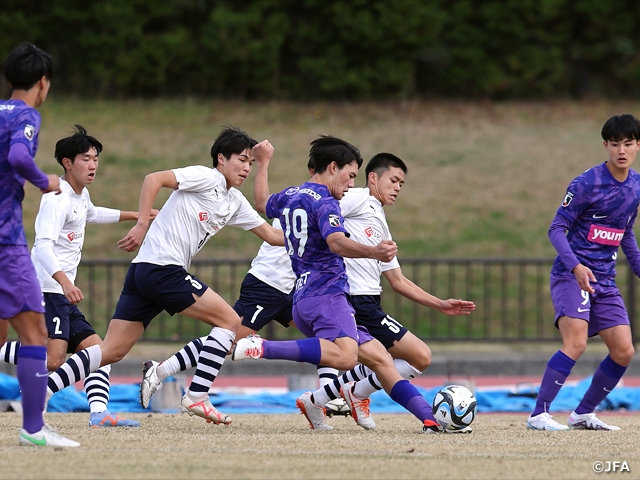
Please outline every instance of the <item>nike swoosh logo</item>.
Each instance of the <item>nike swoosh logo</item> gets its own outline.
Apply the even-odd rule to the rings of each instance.
[[[560,383],[556,380],[555,379],[555,384],[560,385],[558,386],[563,386],[564,384],[565,383]]]
[[[610,390],[605,387],[603,387],[603,390],[606,392],[610,393],[612,390]]]
[[[598,215],[594,214],[593,217],[595,219],[602,219],[607,217],[607,215]]]
[[[590,311],[590,309],[587,309],[577,308],[577,311],[581,313]]]
[[[43,374],[39,373],[41,372],[36,372],[36,377],[40,377],[40,378],[44,377],[48,377],[48,372]]]
[[[46,438],[43,437],[42,439],[37,439],[26,434],[21,433],[20,435],[21,437],[26,439],[33,443],[33,444],[41,446],[46,446]]]

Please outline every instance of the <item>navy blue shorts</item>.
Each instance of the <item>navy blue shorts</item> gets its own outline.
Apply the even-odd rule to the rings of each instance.
[[[392,347],[395,341],[399,341],[404,336],[408,330],[400,323],[392,317],[384,312],[381,308],[379,295],[356,295],[350,297],[350,301],[355,311],[355,317],[357,325],[365,326],[371,336],[378,340],[388,349]]]
[[[143,323],[146,330],[152,319],[165,309],[171,316],[184,310],[195,303],[195,299],[193,295],[200,296],[209,288],[206,284],[180,266],[172,265],[163,266],[146,263],[132,263],[126,275],[122,291],[112,318]]]
[[[48,331],[48,337],[52,339],[58,339],[65,340],[68,344],[67,353],[75,353],[77,347],[81,341],[96,333],[77,306],[69,302],[63,294],[53,293],[44,293],[45,309],[45,319]]]
[[[293,291],[287,294],[263,282],[250,274],[247,274],[243,280],[240,291],[240,296],[233,306],[233,308],[242,319],[242,325],[243,325],[255,331],[259,331],[265,326],[273,320],[275,320],[287,328],[293,317],[292,313]]]

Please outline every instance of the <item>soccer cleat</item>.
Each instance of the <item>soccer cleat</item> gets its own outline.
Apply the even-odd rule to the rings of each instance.
[[[343,416],[349,416],[351,413],[349,406],[343,398],[337,398],[332,400],[325,404],[325,410],[326,416],[331,417],[334,415]]]
[[[528,429],[536,430],[540,430],[559,431],[569,430],[568,426],[561,424],[552,419],[552,416],[546,412],[540,414],[535,416],[530,416],[527,421],[526,425]]]
[[[207,423],[230,425],[232,421],[231,417],[217,410],[211,403],[208,394],[194,399],[187,393],[185,393],[180,404],[182,413],[187,413],[191,416],[195,415],[206,419]]]
[[[135,420],[131,420],[112,414],[107,410],[100,412],[91,412],[89,420],[89,426],[96,428],[101,427],[139,427],[141,423]]]
[[[434,434],[443,433],[444,431],[443,427],[438,423],[437,422],[432,420],[426,419],[423,423],[423,428],[422,433],[430,434]]]
[[[80,447],[79,443],[61,436],[55,429],[50,426],[45,424],[41,430],[32,434],[23,429],[21,429],[19,436],[19,444],[22,446],[59,447]]]
[[[459,429],[444,429],[444,433],[449,434],[465,434],[472,433],[473,431],[471,426],[466,426],[466,427]]]
[[[332,427],[324,422],[325,414],[325,409],[317,406],[311,401],[312,392],[304,392],[296,401],[296,405],[309,422],[311,429],[318,430],[332,430]]]
[[[144,362],[142,370],[143,376],[140,386],[140,403],[143,408],[148,408],[150,403],[151,398],[154,393],[162,388],[163,382],[158,379],[157,372],[157,368],[160,363],[152,360]]]
[[[263,357],[263,339],[257,335],[250,335],[245,338],[239,339],[233,347],[231,355],[233,361],[241,360],[249,358],[257,359]]]
[[[341,387],[341,395],[349,407],[353,418],[359,426],[367,430],[372,430],[376,428],[376,424],[370,414],[370,398],[360,399],[354,396],[353,391],[356,382],[349,382]]]
[[[576,414],[575,411],[570,414],[568,421],[568,428],[574,430],[595,430],[620,431],[619,427],[607,424],[596,417],[595,413],[581,414]]]

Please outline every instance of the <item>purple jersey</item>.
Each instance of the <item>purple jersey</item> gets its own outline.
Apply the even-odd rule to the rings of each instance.
[[[37,111],[20,100],[8,100],[0,102],[0,245],[27,245],[26,238],[22,222],[22,201],[24,197],[24,187],[25,179],[19,175],[8,161],[10,146],[19,142],[25,145],[33,159],[37,151],[40,122],[40,115]],[[34,163],[33,168],[37,170]]]
[[[282,227],[285,231],[285,246],[290,256],[293,270],[297,278],[294,297],[294,303],[302,298],[349,291],[345,266],[342,257],[332,252],[325,239],[332,233],[341,232],[348,235],[344,227],[339,203],[332,195],[325,185],[307,182],[298,187],[292,187],[271,196],[267,202],[266,213],[269,218],[279,218]]]
[[[640,174],[630,169],[628,177],[624,182],[617,181],[608,170],[605,162],[586,171],[571,182],[558,212],[572,223],[567,235],[567,241],[580,263],[591,269],[599,283],[603,285],[615,285],[615,268],[618,249],[626,232],[632,232],[640,201]],[[550,274],[557,276],[574,276],[557,256]]]

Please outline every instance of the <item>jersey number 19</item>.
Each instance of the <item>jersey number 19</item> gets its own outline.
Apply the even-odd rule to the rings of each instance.
[[[285,221],[285,240],[289,256],[297,253],[298,257],[302,257],[304,252],[308,237],[308,216],[306,211],[300,208],[294,209],[292,213],[289,208],[285,208],[282,213]],[[294,246],[290,238],[291,234],[298,240],[298,247],[296,253],[295,251]]]

